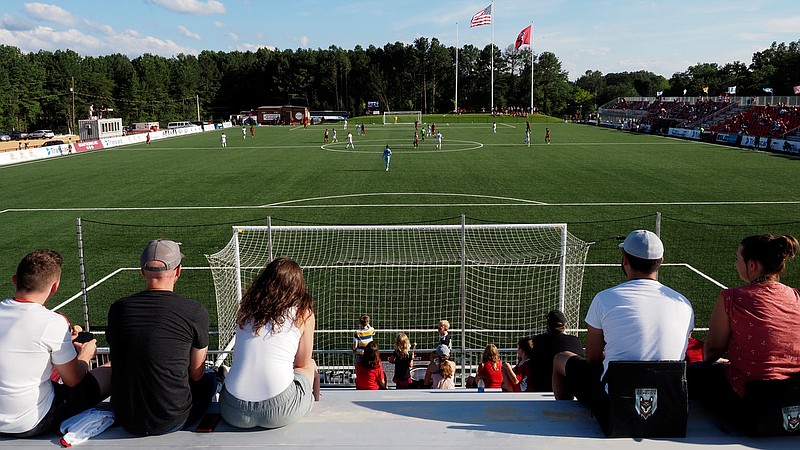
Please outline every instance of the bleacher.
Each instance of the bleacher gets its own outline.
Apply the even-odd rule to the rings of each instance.
[[[798,442],[796,437],[751,438],[723,428],[698,405],[691,404],[686,438],[635,439],[629,438],[606,438],[588,409],[576,402],[556,401],[550,393],[504,393],[492,390],[482,393],[465,389],[445,391],[419,390],[358,391],[351,389],[323,389],[321,401],[315,405],[310,414],[298,422],[279,429],[237,430],[221,420],[212,433],[199,433],[187,430],[160,436],[140,437],[129,434],[119,427],[113,427],[81,444],[79,448],[146,448],[150,450],[164,448],[310,448],[327,447],[350,448],[366,445],[383,449],[398,448],[596,448],[600,449],[653,448],[690,448],[724,446],[728,449],[761,448],[795,448]],[[15,448],[60,448],[59,438],[53,434],[29,439],[0,438],[0,447]],[[219,411],[215,402],[210,412]]]
[[[723,120],[709,127],[709,131],[751,135],[763,137],[779,138],[796,131],[800,125],[800,108],[796,107],[770,106],[752,106],[742,111],[728,116]]]

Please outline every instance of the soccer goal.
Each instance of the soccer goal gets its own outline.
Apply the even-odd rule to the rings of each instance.
[[[572,331],[577,328],[584,266],[589,245],[568,232],[566,224],[461,225],[400,226],[234,226],[232,238],[224,249],[208,257],[216,292],[220,345],[231,347],[237,305],[243,293],[261,269],[276,256],[289,256],[301,264],[310,291],[314,297],[316,314],[315,357],[330,361],[338,351],[340,359],[323,365],[352,365],[350,353],[353,333],[361,314],[369,314],[377,331],[376,340],[382,350],[392,350],[396,334],[403,331],[422,349],[433,349],[438,342],[436,327],[440,319],[450,320],[455,356],[477,353],[476,365],[480,360],[480,352],[488,343],[515,348],[518,338],[544,331],[547,311],[558,308],[565,313]]]
[[[422,115],[421,111],[383,111],[383,125],[414,125],[415,123],[422,124]]]

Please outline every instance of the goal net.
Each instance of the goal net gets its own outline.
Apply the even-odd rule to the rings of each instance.
[[[420,350],[435,348],[438,341],[437,325],[440,318],[449,320],[456,358],[467,353],[477,353],[475,364],[480,363],[480,351],[491,342],[502,348],[515,348],[518,338],[544,331],[547,311],[558,308],[564,312],[569,322],[566,326],[574,333],[578,325],[581,288],[586,257],[589,245],[567,232],[566,224],[538,225],[338,226],[298,226],[234,227],[231,241],[218,253],[207,255],[215,286],[221,347],[234,339],[236,309],[242,294],[263,267],[276,256],[290,256],[302,266],[310,293],[314,296],[316,316],[315,355],[321,366],[342,365],[352,368],[351,345],[360,314],[369,314],[376,329],[376,341],[382,350],[392,350],[397,333],[404,331]]]
[[[383,125],[391,125],[395,124],[400,125],[414,125],[415,123],[422,124],[422,115],[421,111],[383,111]]]

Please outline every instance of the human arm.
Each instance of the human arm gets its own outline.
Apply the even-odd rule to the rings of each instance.
[[[96,339],[83,343],[72,342],[77,352],[77,357],[64,364],[53,364],[56,370],[60,376],[64,384],[70,387],[73,387],[80,383],[84,376],[91,368],[91,362],[96,353]]]
[[[426,371],[425,376],[423,381],[423,385],[427,387],[433,385],[431,377],[432,379],[433,368],[435,367],[435,363],[434,362],[430,362],[426,369]]]
[[[377,376],[377,380],[376,380],[379,387],[379,389],[384,390],[388,389],[387,384],[385,372],[381,368],[378,373]]]
[[[586,357],[587,361],[593,364],[602,362],[604,358],[604,354],[603,353],[605,345],[603,330],[587,325]]]
[[[717,361],[727,350],[731,334],[731,330],[730,323],[724,309],[724,301],[721,294],[717,299],[713,308],[709,322],[709,329],[704,346],[704,361],[710,363]]]
[[[309,311],[301,326],[301,335],[297,351],[294,362],[294,369],[309,367],[312,363],[312,358],[314,341],[315,319],[314,313]]]
[[[206,347],[199,349],[193,347],[190,351],[189,372],[189,377],[194,381],[200,381],[202,378],[205,371],[205,364],[208,347]]]

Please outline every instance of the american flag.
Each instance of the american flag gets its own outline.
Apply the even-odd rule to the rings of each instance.
[[[492,5],[491,4],[485,8],[479,11],[472,17],[470,24],[470,28],[478,26],[489,25],[491,24]]]

